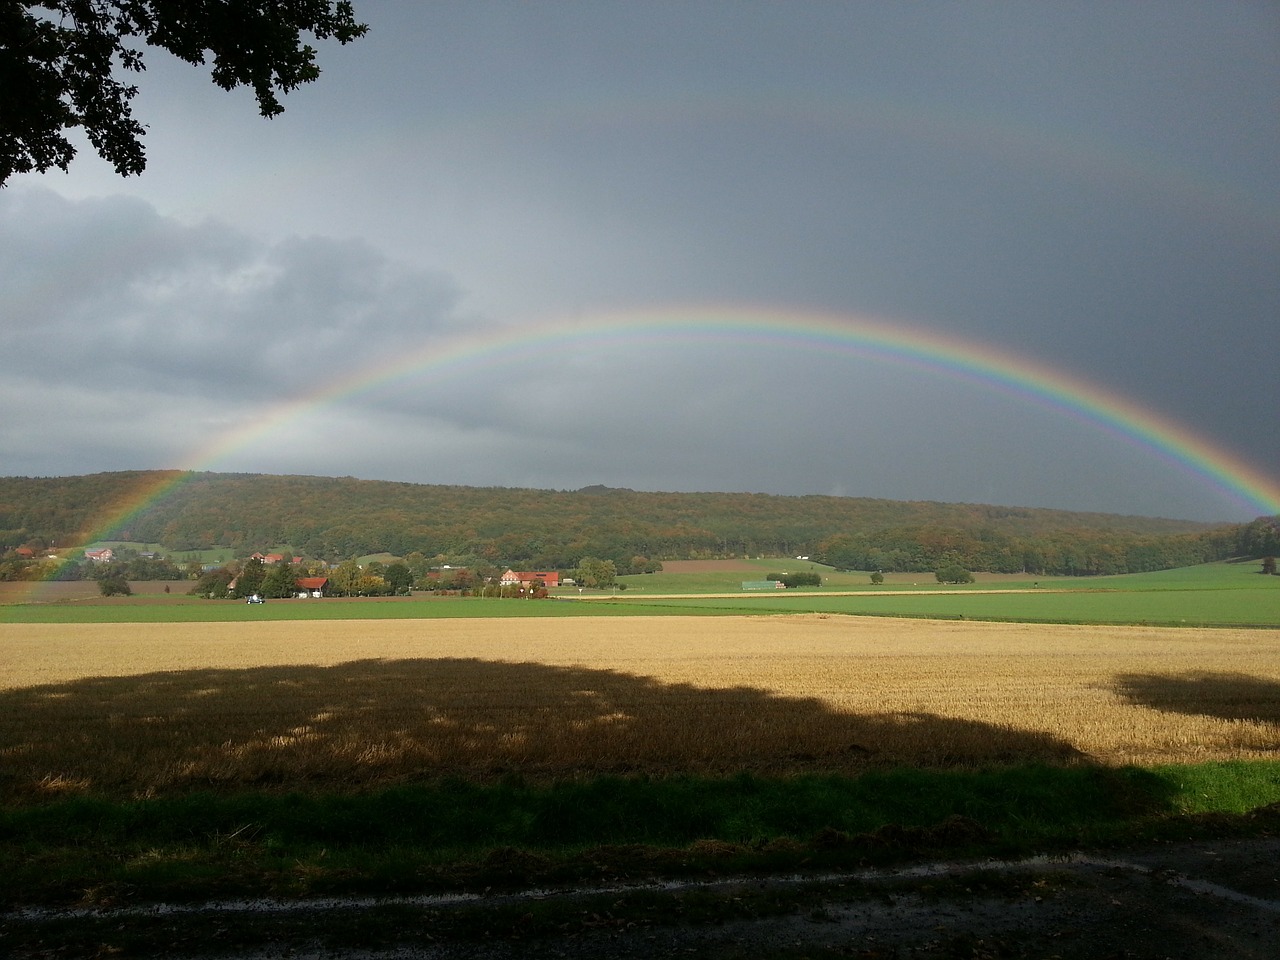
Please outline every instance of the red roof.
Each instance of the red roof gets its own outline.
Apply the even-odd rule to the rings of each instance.
[[[541,581],[545,587],[555,587],[559,585],[559,573],[555,571],[509,571],[510,576],[522,584],[529,584],[535,581]],[[510,582],[508,577],[504,575],[503,582]]]
[[[311,591],[318,590],[322,590],[328,581],[328,577],[303,577],[294,579],[296,586],[300,589]]]

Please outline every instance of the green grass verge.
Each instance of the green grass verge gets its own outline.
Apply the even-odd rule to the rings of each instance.
[[[671,875],[697,870],[771,870],[899,860],[934,855],[1011,855],[1144,838],[1269,831],[1280,828],[1274,804],[1280,803],[1280,762],[1237,762],[1145,768],[1056,767],[1036,766],[964,771],[893,770],[859,776],[611,778],[540,785],[515,780],[487,785],[462,781],[404,786],[363,794],[236,792],[127,801],[80,797],[0,810],[0,899],[7,905],[171,901],[224,897],[412,892],[590,879],[606,875]]]
[[[460,597],[382,600],[271,600],[257,606],[234,600],[201,600],[183,597],[170,600],[158,598],[133,598],[113,604],[87,603],[12,604],[0,606],[0,623],[134,623],[153,622],[176,623],[199,622],[473,618],[501,618],[579,616],[720,615],[724,612],[715,609],[678,611],[655,609],[610,607],[607,603],[597,604],[555,600],[531,601]]]
[[[750,599],[677,598],[671,599],[629,597],[596,604],[640,612],[748,614],[784,614],[811,613],[1021,622],[1155,625],[1280,627],[1280,589],[1255,588],[1230,590],[1106,591],[1039,592],[1020,594],[963,593],[926,595],[897,592],[871,596],[833,596],[820,593],[790,593]]]
[[[113,602],[0,603],[0,623],[191,622],[345,619],[419,619],[485,617],[652,615],[756,615],[810,613],[1049,623],[1182,625],[1280,628],[1280,577],[1261,575],[1255,562],[1209,564],[1153,573],[1087,578],[1056,578],[1037,581],[1002,580],[946,589],[922,575],[891,575],[899,580],[873,589],[862,574],[833,574],[823,588],[757,593],[741,592],[742,573],[657,574],[626,578],[632,589],[580,602],[575,592],[562,599],[534,602],[473,598],[443,597],[357,601],[272,601],[257,607],[234,601],[207,601],[185,596],[140,596]],[[708,598],[689,596],[658,598],[658,594],[725,593],[731,596]],[[750,561],[763,569],[781,566],[780,560]],[[840,596],[837,590],[859,590],[864,595]],[[992,593],[993,589],[1025,592]]]

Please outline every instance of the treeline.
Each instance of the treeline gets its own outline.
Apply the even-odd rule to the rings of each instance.
[[[855,534],[840,534],[826,539],[813,549],[813,558],[841,569],[895,572],[932,572],[946,566],[986,572],[1078,576],[1108,575],[1169,569],[1241,556],[1258,556],[1269,551],[1259,528],[1274,530],[1265,520],[1250,525],[1226,527],[1195,533],[1169,536],[1117,535],[1095,530],[1062,530],[1035,537],[1010,535],[988,528],[975,530],[909,527]]]
[[[816,587],[821,585],[822,579],[821,574],[816,572],[772,572],[765,575],[765,580],[779,582],[788,588],[794,588],[808,586]]]
[[[14,554],[12,550],[0,556],[0,581],[27,581],[44,580],[67,581],[100,580],[148,581],[190,579],[200,575],[200,563],[179,565],[167,557],[145,555],[131,548],[116,547],[111,563],[96,562],[84,557],[68,560],[57,560],[44,556],[26,557]]]
[[[663,560],[808,554],[843,568],[932,571],[945,560],[976,570],[1084,574],[1157,569],[1234,556],[1276,552],[1260,544],[1276,534],[1272,525],[1216,526],[1185,521],[1025,508],[861,498],[723,493],[651,493],[596,487],[568,491],[424,485],[338,478],[201,473],[131,472],[60,478],[0,478],[0,547],[68,545],[96,538],[163,543],[173,554],[223,545],[242,555],[274,545],[289,544],[297,554],[333,563],[366,554],[421,555],[446,562],[561,570],[574,569],[584,556],[612,560],[620,574]],[[102,518],[117,514],[127,517],[115,529],[102,529]],[[139,509],[128,510],[155,490],[167,491]]]

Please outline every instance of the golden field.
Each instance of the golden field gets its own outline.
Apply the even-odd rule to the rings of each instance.
[[[1280,746],[1280,634],[1274,631],[1032,625],[799,616],[795,617],[471,619],[172,624],[0,625],[0,796],[15,799],[82,790],[128,795],[234,785],[359,787],[418,777],[558,777],[604,773],[853,770],[886,765],[956,766],[1028,761],[1113,764],[1274,757]]]

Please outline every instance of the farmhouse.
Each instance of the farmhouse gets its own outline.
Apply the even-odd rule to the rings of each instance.
[[[85,558],[94,562],[105,563],[111,562],[113,558],[113,552],[109,547],[97,550],[86,550],[84,554]]]
[[[541,582],[545,588],[559,587],[559,574],[555,571],[516,571],[509,569],[501,576],[500,584],[504,586],[518,585],[526,589],[530,588],[535,582]]]

